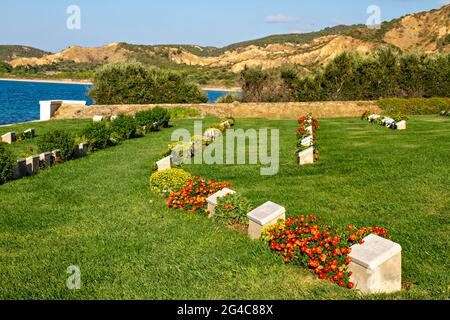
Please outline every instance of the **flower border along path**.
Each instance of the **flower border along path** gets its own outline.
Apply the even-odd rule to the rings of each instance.
[[[199,213],[225,225],[248,225],[248,236],[253,239],[260,239],[266,243],[271,251],[282,257],[286,264],[295,264],[315,274],[320,279],[329,281],[342,287],[359,289],[363,293],[394,292],[401,290],[401,246],[387,239],[387,230],[378,226],[368,227],[358,227],[350,225],[343,228],[326,224],[321,217],[317,217],[311,214],[294,214],[286,220],[285,209],[281,206],[269,201],[256,209],[237,192],[231,189],[232,184],[228,182],[218,182],[199,177],[193,177],[183,169],[166,169],[152,174],[150,183],[156,183],[152,178],[163,173],[167,175],[163,183],[168,207],[190,213]],[[316,124],[312,127],[319,127],[312,117],[302,117],[298,122]],[[184,183],[179,182],[180,173],[184,175]]]

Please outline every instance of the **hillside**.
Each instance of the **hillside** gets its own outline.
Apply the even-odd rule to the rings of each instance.
[[[398,48],[405,51],[421,50],[428,53],[445,52],[450,52],[450,4],[440,9],[408,15],[382,24],[381,28],[374,30],[363,25],[343,26],[338,26],[311,33],[297,34],[276,35],[254,40],[233,44],[223,48],[205,47],[193,45],[138,45],[123,43],[114,43],[98,48],[83,48],[74,46],[54,54],[46,54],[41,50],[29,48],[28,50],[16,51],[0,55],[0,59],[7,61],[14,67],[21,66],[41,66],[54,65],[66,61],[96,65],[112,62],[134,59],[150,64],[159,66],[174,67],[178,65],[199,66],[238,72],[246,66],[260,66],[264,68],[276,68],[286,64],[297,64],[306,68],[323,65],[342,52],[347,51],[367,54],[378,48],[388,46]]]
[[[32,57],[37,58],[41,58],[46,55],[50,54],[50,53],[42,50],[27,46],[13,45],[0,45],[0,61],[10,61],[19,58],[27,58]]]

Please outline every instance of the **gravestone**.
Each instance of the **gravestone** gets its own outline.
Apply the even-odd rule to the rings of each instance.
[[[99,122],[103,121],[103,116],[99,115],[95,115],[93,118],[93,122]]]
[[[301,145],[307,147],[308,147],[312,146],[313,142],[313,137],[311,136],[309,136],[307,137],[303,139],[302,138]]]
[[[25,129],[24,134],[27,138],[28,137],[34,138],[36,135],[36,130],[33,128],[31,128],[26,130]]]
[[[87,142],[83,142],[79,144],[78,153],[78,157],[82,157],[86,156],[88,152],[88,148],[89,144]]]
[[[258,239],[261,235],[262,229],[268,226],[275,224],[280,220],[285,220],[285,208],[273,202],[269,201],[247,214],[247,216],[249,219],[249,223],[248,234],[251,239]]]
[[[371,234],[365,238],[363,244],[356,244],[351,247],[351,252],[349,256],[352,260],[349,265],[349,269],[352,273],[351,280],[362,293],[389,293],[401,290],[401,246],[398,244],[387,239]]]
[[[222,136],[222,132],[218,129],[214,128],[208,128],[204,133],[204,137],[211,141],[215,141],[217,139]]]
[[[22,158],[17,160],[17,163],[14,169],[13,179],[19,179],[27,175],[27,170],[26,159]]]
[[[219,124],[225,128],[229,128],[228,129],[232,127],[231,122],[228,120],[224,121]]]
[[[215,213],[215,209],[217,205],[218,198],[223,197],[230,194],[234,194],[237,193],[233,190],[226,188],[223,189],[219,191],[207,198],[207,202],[208,206],[209,217],[212,217]]]
[[[60,161],[61,159],[61,151],[60,149],[56,149],[51,152],[51,155],[55,162]]]
[[[298,154],[299,160],[299,165],[313,164],[314,162],[314,149],[315,148],[311,147],[305,150],[304,150]]]
[[[111,115],[110,121],[114,121],[119,117],[117,115],[113,115],[112,117]]]
[[[49,152],[44,152],[46,153],[42,153],[39,155],[39,159],[41,163],[44,167],[47,167],[51,165],[51,153]]]
[[[1,136],[1,141],[8,144],[12,144],[12,143],[16,142],[16,133],[14,132],[9,132]]]
[[[406,130],[406,128],[407,124],[405,120],[403,120],[401,121],[396,124],[397,126],[397,130]]]
[[[168,157],[162,159],[156,163],[158,167],[158,171],[162,171],[167,170],[172,168],[172,156],[168,156]]]
[[[34,174],[39,172],[40,166],[39,168],[39,163],[40,159],[39,155],[36,155],[26,158],[26,163],[27,171],[28,175]]]

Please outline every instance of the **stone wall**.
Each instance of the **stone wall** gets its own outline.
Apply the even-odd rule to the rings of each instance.
[[[363,111],[369,110],[375,113],[382,111],[374,101],[347,101],[343,102],[327,101],[327,102],[263,103],[242,103],[220,104],[159,104],[158,106],[170,108],[181,107],[198,109],[202,116],[208,115],[220,117],[231,115],[237,118],[256,118],[279,119],[296,119],[300,115],[306,114],[310,112],[316,117],[351,117],[360,116]],[[110,116],[118,114],[127,114],[131,115],[139,111],[153,108],[157,105],[98,105],[90,106],[68,105],[62,105],[54,115],[54,119],[66,119],[91,118],[95,115]]]

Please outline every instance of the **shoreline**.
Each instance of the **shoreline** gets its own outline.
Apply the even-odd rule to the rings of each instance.
[[[89,85],[93,83],[88,80],[80,80],[64,79],[58,80],[60,79],[39,79],[17,78],[0,78],[0,81],[5,81],[24,82],[45,83],[68,84]],[[240,92],[242,88],[238,87],[232,87],[212,86],[199,86],[202,90],[211,91],[235,92]]]
[[[85,80],[81,80],[61,79],[62,80],[54,79],[37,79],[17,78],[0,78],[0,81],[6,81],[21,82],[25,82],[46,83],[67,84],[92,85],[91,81]]]

